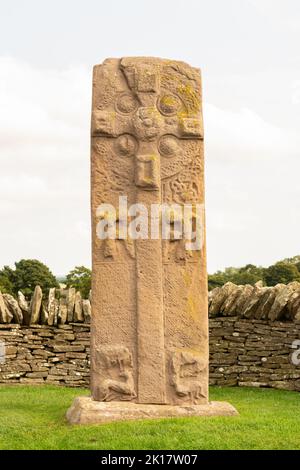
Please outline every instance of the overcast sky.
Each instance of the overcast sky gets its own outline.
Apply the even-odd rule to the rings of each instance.
[[[92,66],[108,57],[147,55],[183,60],[202,69],[203,78],[206,155],[208,266],[210,272],[229,266],[252,263],[266,266],[282,258],[299,254],[300,198],[300,0],[76,0],[0,0],[0,267],[23,258],[36,258],[42,260],[57,274],[65,274],[76,265],[90,265],[89,164],[89,139]]]

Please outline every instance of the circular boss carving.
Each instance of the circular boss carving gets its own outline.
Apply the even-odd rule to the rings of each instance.
[[[137,137],[141,140],[146,141],[151,141],[155,139],[159,134],[161,127],[163,123],[163,119],[157,109],[152,107],[140,107],[135,114],[133,119],[133,123],[136,133]]]
[[[123,156],[128,157],[133,156],[136,152],[138,145],[137,141],[134,136],[133,136],[129,134],[122,134],[116,139],[115,146],[117,153]]]
[[[159,98],[158,103],[158,107],[161,113],[167,116],[172,116],[176,114],[180,108],[181,106],[181,102],[180,98],[175,95],[171,94],[166,94]]]
[[[165,135],[160,138],[158,146],[158,149],[161,155],[167,157],[172,157],[179,153],[180,148],[176,137],[172,135]]]
[[[137,101],[136,100],[131,94],[127,93],[123,93],[117,98],[116,105],[116,110],[123,114],[129,114],[136,110],[138,105]]]

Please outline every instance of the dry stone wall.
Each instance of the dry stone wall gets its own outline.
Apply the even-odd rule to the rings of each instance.
[[[0,342],[2,354],[0,358],[0,384],[44,384],[64,385],[75,387],[84,387],[89,385],[90,326],[78,323],[71,323],[67,325],[50,326],[42,325],[21,326],[17,324],[0,325]]]
[[[300,322],[274,322],[259,320],[242,319],[238,317],[220,317],[215,319],[210,318],[210,384],[216,385],[269,387],[300,391]]]
[[[237,316],[241,318],[250,318],[260,320],[266,320],[275,321],[279,320],[288,321],[300,321],[300,283],[295,281],[288,284],[278,284],[273,287],[265,287],[261,280],[254,285],[236,285],[230,282],[221,287],[218,287],[209,292],[209,313],[210,317],[232,316]]]
[[[237,286],[229,282],[221,288],[217,288],[209,293],[210,331],[210,384],[236,386],[258,386],[300,391],[300,284],[295,282],[288,285],[278,285],[272,288],[264,287],[259,283],[254,286]],[[0,384],[50,384],[89,387],[90,349],[90,317],[91,313],[90,300],[83,300],[80,294],[73,289],[51,289],[46,299],[38,285],[29,303],[20,291],[17,299],[0,292]]]
[[[36,286],[32,297],[29,302],[20,290],[16,300],[12,295],[0,293],[0,324],[8,324],[12,323],[22,325],[33,325],[37,324],[53,326],[56,325],[62,325],[73,322],[79,322],[90,323],[91,315],[91,306],[90,299],[82,299],[80,292],[76,292],[75,288],[63,289],[50,288],[48,295],[44,295],[40,286]]]
[[[216,385],[263,386],[300,391],[300,322],[275,322],[235,317],[210,318],[210,383]],[[0,324],[0,384],[50,384],[83,387],[89,387],[90,325],[82,323],[71,323],[57,326],[41,325],[22,326],[17,324]]]

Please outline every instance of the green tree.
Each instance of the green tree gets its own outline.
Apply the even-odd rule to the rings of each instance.
[[[263,280],[264,273],[264,269],[251,264],[248,264],[238,270],[233,277],[232,280],[235,284],[242,285],[248,284],[253,285],[257,282],[261,280]]]
[[[6,273],[2,271],[0,271],[0,292],[5,293],[12,294],[13,292],[13,285],[10,280]]]
[[[300,274],[297,268],[296,264],[283,262],[279,262],[273,265],[272,265],[265,269],[264,274],[264,280],[268,286],[273,286],[279,283],[288,284],[289,282],[296,281],[300,282]]]
[[[88,298],[91,287],[91,270],[83,266],[77,266],[66,276],[66,283],[68,287],[73,287],[80,292],[83,298]]]
[[[220,287],[226,283],[226,281],[224,277],[224,273],[220,272],[222,271],[217,271],[216,273],[209,275],[208,276],[208,289],[209,291],[217,287]]]
[[[287,258],[281,261],[281,262],[290,264],[294,264],[297,268],[300,273],[300,255],[297,255],[291,258]]]
[[[46,295],[50,287],[59,287],[56,279],[47,266],[38,260],[27,259],[23,259],[15,263],[15,269],[10,268],[9,266],[5,266],[0,272],[0,278],[2,276],[7,279],[11,290],[12,294],[17,295],[18,290],[21,290],[25,296],[30,297],[32,294],[36,285],[40,285],[40,286]]]
[[[238,285],[250,284],[253,285],[260,280],[262,280],[264,271],[263,268],[250,264],[249,264],[241,268],[228,267],[223,271],[218,271],[214,274],[208,276],[208,286],[209,290],[223,285],[227,282],[231,282]]]

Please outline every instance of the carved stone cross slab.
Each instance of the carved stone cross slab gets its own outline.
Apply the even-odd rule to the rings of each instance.
[[[71,423],[95,423],[115,420],[175,416],[236,414],[234,408],[226,403],[208,402],[208,328],[206,259],[205,242],[195,251],[187,244],[186,234],[181,236],[177,226],[183,219],[186,206],[192,209],[187,218],[191,226],[195,225],[196,216],[195,207],[204,205],[204,166],[201,80],[199,71],[182,62],[152,58],[139,57],[135,58],[109,59],[94,68],[91,136],[91,196],[93,252],[91,353],[91,385],[92,397],[77,397],[66,415]],[[124,237],[124,219],[118,202],[125,197],[128,207],[143,206],[149,227],[152,207],[176,206],[170,218],[170,238],[163,237],[163,231],[156,236]],[[103,205],[115,211],[115,237],[104,239],[98,236],[99,223],[110,223],[111,210],[102,212]],[[125,215],[125,223],[133,220],[132,212]],[[156,214],[156,220],[163,226],[162,219]],[[205,241],[205,230],[201,239]]]
[[[201,83],[199,71],[181,62],[149,58],[126,58],[121,60],[109,59],[94,68],[92,124],[92,208],[93,230],[93,292],[92,389],[95,400],[128,400],[143,403],[202,403],[207,401],[207,376],[208,372],[207,345],[207,312],[205,247],[200,251],[187,254],[183,247],[183,240],[141,239],[129,242],[118,240],[98,240],[95,235],[97,222],[96,211],[100,203],[109,203],[117,207],[119,196],[127,195],[129,204],[142,203],[150,210],[151,204],[166,203],[188,204],[204,203],[203,166],[203,131],[201,101]],[[129,358],[126,366],[121,364],[125,351]]]

